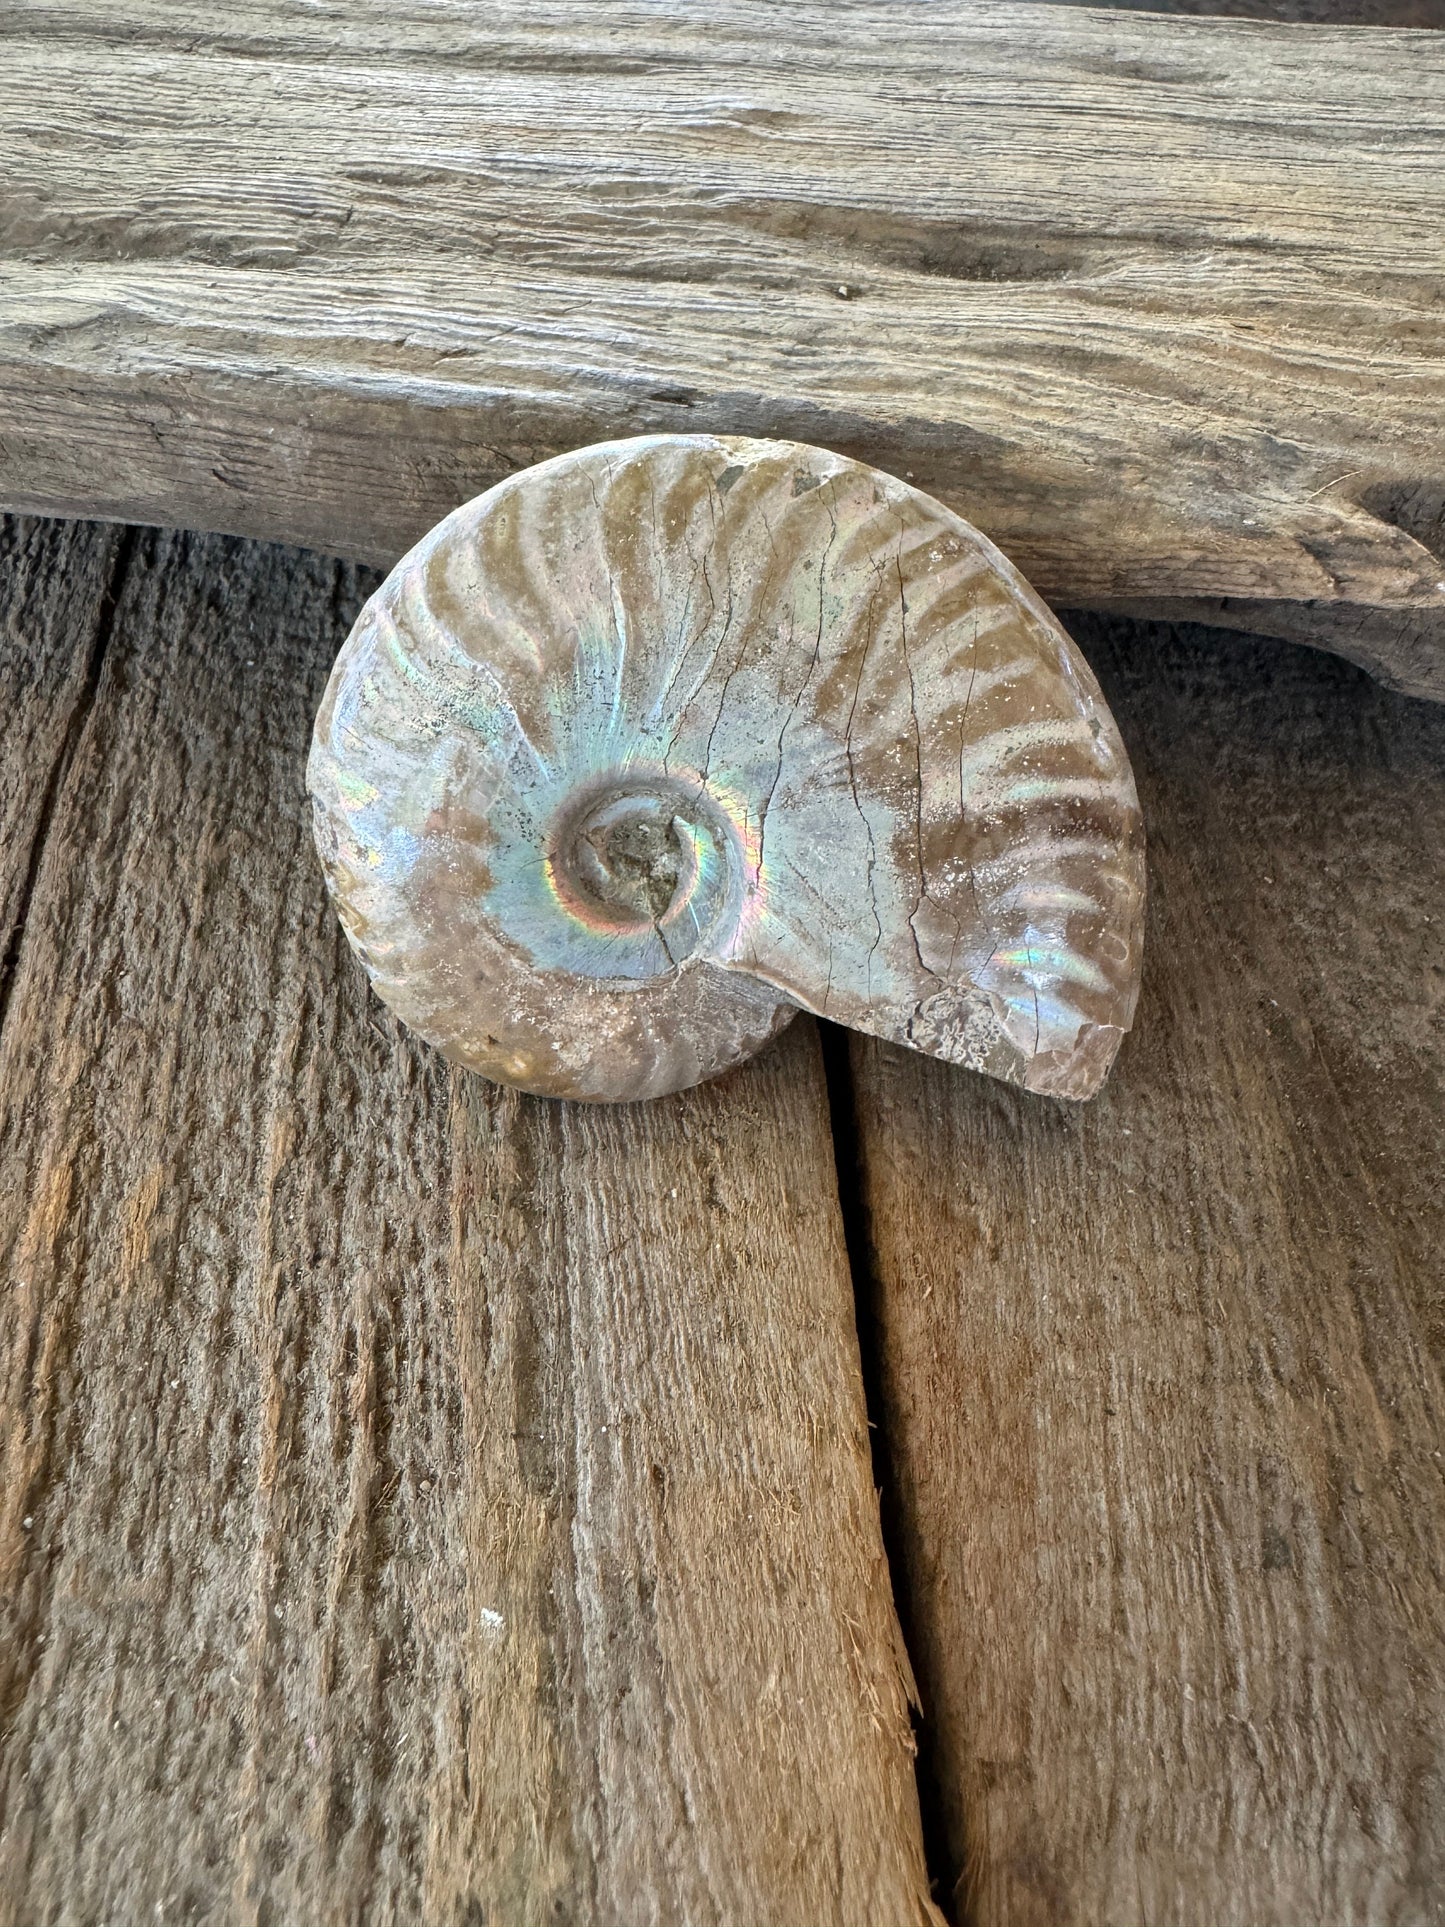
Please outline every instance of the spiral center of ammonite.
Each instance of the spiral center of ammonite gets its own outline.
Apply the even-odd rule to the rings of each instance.
[[[630,770],[576,790],[553,822],[548,839],[547,870],[559,904],[590,942],[588,969],[644,977],[674,968],[715,937],[736,913],[742,874],[737,832],[704,785],[661,771]]]
[[[572,874],[579,885],[599,905],[631,921],[659,923],[666,918],[695,861],[683,826],[677,821],[669,799],[634,795],[613,798],[594,811],[578,828],[572,841]]]

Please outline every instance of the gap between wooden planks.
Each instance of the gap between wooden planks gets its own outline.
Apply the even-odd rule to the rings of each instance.
[[[12,720],[0,741],[0,872],[9,941],[0,1078],[0,1924],[117,1920],[508,1922],[928,1923],[904,1658],[882,1553],[817,1033],[799,1020],[778,1049],[721,1083],[646,1107],[592,1110],[519,1098],[449,1069],[385,1018],[343,946],[310,847],[302,774],[311,711],[363,587],[351,567],[229,542],[18,523],[0,546],[0,681]]]
[[[740,0],[699,8],[524,0],[364,0],[300,9],[272,0],[225,8],[145,0],[124,9],[13,0],[0,19],[6,78],[0,115],[0,500],[24,506],[267,534],[388,564],[439,515],[517,466],[589,439],[698,428],[813,439],[907,474],[978,522],[1056,604],[1156,608],[1208,603],[1218,621],[1305,636],[1416,692],[1445,696],[1445,42],[1426,32],[1154,17],[998,0],[853,0],[777,11]]]

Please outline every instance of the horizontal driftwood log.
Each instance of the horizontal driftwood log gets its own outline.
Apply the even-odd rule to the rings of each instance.
[[[270,0],[218,8],[144,0],[124,9],[15,0],[0,18],[5,80],[0,107],[0,502],[273,536],[388,562],[445,510],[517,466],[593,438],[686,428],[800,436],[909,474],[982,525],[1059,605],[1198,608],[1342,648],[1409,689],[1445,695],[1445,576],[1438,513],[1445,475],[1445,41],[1423,32],[1154,17],[986,0],[761,7],[393,0],[298,9]]]

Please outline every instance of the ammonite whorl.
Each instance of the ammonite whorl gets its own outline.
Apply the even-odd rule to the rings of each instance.
[[[1142,824],[1127,756],[1091,671],[1058,623],[1005,558],[967,522],[900,480],[812,446],[701,436],[657,436],[585,448],[514,476],[449,516],[400,562],[364,609],[337,661],[318,718],[308,773],[318,845],[344,928],[386,1004],[454,1060],[534,1093],[607,1100],[653,1097],[711,1076],[757,1051],[799,1008],[1045,1093],[1086,1098],[1100,1087],[1135,1009],[1144,887]]]

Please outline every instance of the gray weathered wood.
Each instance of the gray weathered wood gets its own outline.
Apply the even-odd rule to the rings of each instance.
[[[1445,1246],[1445,716],[1372,687],[1343,664],[1194,632],[1112,630],[1094,621],[1082,633],[1133,752],[1151,844],[1151,921],[1139,1022],[1102,1097],[1084,1110],[1050,1106],[864,1040],[852,1049],[867,1214],[900,1595],[923,1700],[924,1769],[973,1927],[1296,1927],[1307,1920],[1416,1927],[1438,1920],[1445,1879],[1445,1446],[1440,1255]]]
[[[1109,604],[1110,613],[1184,622],[1269,636],[1338,654],[1359,665],[1390,687],[1405,693],[1438,699],[1441,692],[1440,665],[1445,662],[1445,610],[1405,609],[1386,611],[1350,602],[1287,602],[1241,598],[1184,598],[1135,603],[1123,600]]]
[[[1145,12],[1163,12],[1175,15],[1207,15],[1331,25],[1372,25],[1438,30],[1445,27],[1445,0],[1166,0],[1109,0],[1110,6]],[[1074,4],[1076,0],[1048,0],[1052,4]]]
[[[4,720],[0,753],[0,1022],[12,983],[26,905],[55,794],[89,696],[93,667],[110,609],[108,587],[123,540],[120,534],[60,523],[3,520],[0,524],[0,713]]]
[[[597,437],[692,427],[810,438],[906,473],[980,523],[1055,602],[1340,602],[1361,610],[1372,661],[1419,691],[1445,692],[1439,649],[1395,651],[1401,623],[1435,618],[1445,565],[1400,503],[1440,488],[1445,405],[1445,43],[1428,33],[1159,18],[995,0],[873,1],[772,10],[734,0],[708,9],[404,0],[306,8],[259,0],[224,9],[160,0],[115,9],[14,0],[1,18],[6,84],[0,106],[0,500],[228,529],[389,561],[441,513],[515,466]]]
[[[774,1051],[725,1081],[652,1106],[594,1112],[522,1099],[465,1077],[397,1031],[367,994],[324,900],[301,789],[310,710],[362,588],[352,568],[213,539],[142,537],[107,614],[115,534],[30,528],[7,537],[0,637],[40,695],[0,737],[1,796],[37,786],[43,811],[11,806],[25,921],[0,1042],[0,1923],[239,1922],[776,1923],[929,1921],[902,1654],[882,1555],[816,1030],[800,1021]]]

